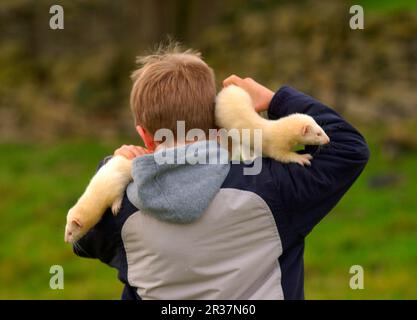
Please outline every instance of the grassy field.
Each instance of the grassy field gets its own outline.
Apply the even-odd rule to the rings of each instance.
[[[371,149],[371,159],[363,174],[329,216],[316,227],[306,241],[306,298],[316,299],[417,299],[417,207],[416,195],[417,187],[417,169],[416,154],[410,153],[391,159],[386,158],[383,152],[372,139],[368,139]],[[365,278],[365,290],[351,290],[348,284],[350,278],[349,267],[358,264],[364,268]],[[399,180],[387,186],[371,187],[370,182],[384,176]]]
[[[365,11],[365,15],[368,10],[374,13],[392,14],[392,13],[411,10],[417,10],[417,2],[413,0],[394,0],[396,1],[390,0],[350,0],[351,4],[358,4],[362,6]]]
[[[99,160],[113,150],[119,144],[114,142],[79,141],[64,142],[54,145],[42,145],[6,144],[0,145],[0,188],[2,196],[0,202],[1,221],[0,226],[0,298],[63,299],[119,299],[122,287],[116,278],[116,271],[97,261],[75,257],[70,247],[63,242],[63,228],[67,209],[72,205],[94,171]],[[416,199],[417,181],[417,163],[414,154],[405,154],[394,161],[385,158],[371,139],[372,159],[364,174],[330,215],[317,226],[306,241],[306,298],[354,299],[371,298],[417,298],[417,203]],[[49,286],[49,267],[54,264],[63,265],[65,272],[65,290],[51,290]],[[365,272],[365,289],[353,291],[349,287],[349,267],[355,264],[363,265]],[[369,180],[376,176],[394,172],[404,178],[396,185],[373,189],[368,186]]]

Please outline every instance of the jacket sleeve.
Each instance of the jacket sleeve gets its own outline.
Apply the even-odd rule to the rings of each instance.
[[[110,209],[107,209],[103,216],[97,225],[92,228],[88,233],[76,242],[73,246],[73,250],[75,254],[81,257],[98,259],[107,264],[114,267],[117,267],[117,248],[119,244],[117,241],[118,237],[117,232],[117,223]],[[97,167],[96,171],[98,171],[112,156],[103,159]]]
[[[268,115],[270,119],[277,119],[295,113],[303,113],[312,116],[315,120],[324,130],[329,137],[331,142],[328,146],[306,146],[304,153],[309,153],[314,157],[311,167],[303,167],[297,164],[284,164],[273,160],[269,161],[271,175],[279,195],[281,213],[299,235],[306,236],[319,221],[333,208],[361,173],[369,159],[369,150],[363,136],[336,112],[318,101],[290,87],[284,86],[274,96],[269,106]]]
[[[88,233],[76,242],[73,246],[73,250],[75,254],[81,257],[97,259],[113,267],[118,268],[118,249],[119,245],[116,222],[109,208],[104,214],[102,218],[97,225],[92,228]]]

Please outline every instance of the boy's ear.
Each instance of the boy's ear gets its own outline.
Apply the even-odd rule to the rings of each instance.
[[[148,149],[152,152],[154,151],[156,147],[153,137],[153,135],[151,134],[144,128],[137,124],[136,129],[138,133],[141,137],[147,149]]]

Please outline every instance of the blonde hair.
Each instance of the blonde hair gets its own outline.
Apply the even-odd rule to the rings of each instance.
[[[214,113],[216,90],[214,72],[202,59],[200,53],[189,49],[184,51],[175,43],[158,49],[154,54],[138,58],[137,63],[141,64],[139,69],[135,70],[132,75],[133,85],[130,98],[130,103],[136,125],[140,125],[152,134],[162,128],[171,130],[176,137],[177,131],[177,121],[185,120],[185,129],[188,130],[196,128],[201,129],[207,133],[209,129],[215,128]]]

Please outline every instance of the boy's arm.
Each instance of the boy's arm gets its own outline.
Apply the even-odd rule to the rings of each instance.
[[[110,209],[107,209],[99,223],[95,226],[84,236],[73,245],[73,250],[75,254],[81,257],[98,259],[104,263],[117,268],[118,258],[117,250],[119,245],[118,238],[118,230],[115,219]]]
[[[305,152],[312,154],[314,158],[311,167],[303,167],[297,164],[285,164],[272,160],[269,163],[274,182],[280,196],[281,212],[299,235],[306,236],[317,223],[332,209],[361,173],[369,158],[369,151],[366,143],[362,135],[334,111],[316,100],[290,87],[284,86],[274,95],[269,105],[268,114],[271,119],[277,119],[293,113],[303,113],[312,116],[330,138],[330,145],[322,147],[307,146]]]
[[[117,267],[118,259],[118,249],[120,245],[120,231],[121,227],[120,224],[123,219],[124,213],[135,211],[138,209],[129,206],[125,196],[122,203],[126,204],[126,208],[122,207],[116,218],[108,208],[101,219],[89,232],[73,245],[73,250],[75,254],[82,257],[98,259],[107,264],[114,267]],[[123,145],[114,152],[114,155],[118,155],[123,156],[128,159],[132,159],[139,156],[149,153],[149,151],[142,147],[130,145]],[[107,156],[99,163],[96,169],[96,172],[112,158],[114,156]]]
[[[73,250],[75,254],[81,257],[98,259],[107,264],[114,266],[113,260],[115,260],[116,252],[115,242],[116,234],[115,236],[116,227],[114,217],[110,209],[108,209],[103,215],[102,219],[85,235],[75,243],[73,245]],[[113,157],[112,156],[108,156],[101,160],[96,169],[96,172]]]

